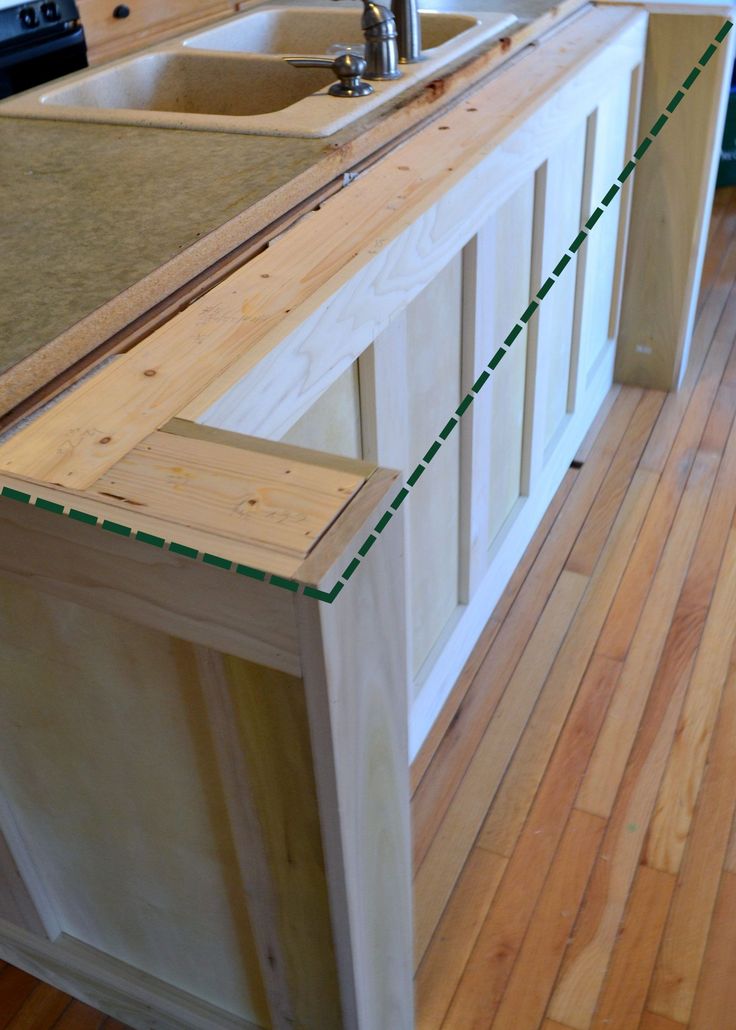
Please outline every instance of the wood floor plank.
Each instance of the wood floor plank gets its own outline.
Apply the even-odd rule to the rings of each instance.
[[[506,865],[505,859],[477,846],[472,851],[416,975],[416,1030],[434,1030],[441,1025],[478,934],[492,901]]]
[[[0,974],[0,1030],[5,1030],[10,1021],[35,988],[38,983],[29,973],[7,964]]]
[[[415,877],[415,962],[423,956],[487,811],[496,789],[530,714],[587,585],[587,578],[574,573],[563,572],[523,654],[518,666],[476,751],[453,801]]]
[[[712,1030],[719,1027],[727,1027],[732,1023],[736,1012],[736,876],[726,871],[721,879],[702,968],[689,1025],[692,1030]]]
[[[702,782],[701,794],[656,966],[647,1005],[648,1009],[676,1021],[687,1023],[691,1014],[709,929],[736,804],[736,664],[732,664],[724,691],[717,725],[708,757],[708,767]],[[696,688],[695,674],[689,691]]]
[[[478,997],[485,999],[486,1011],[492,1012],[499,1003],[569,816],[587,756],[574,750],[575,731],[571,728],[566,747],[562,750],[554,771],[560,775],[545,776],[521,836],[481,930],[450,1010],[451,1021],[446,1025],[461,1028],[476,1010]],[[589,670],[591,688],[589,698],[591,707],[611,688],[599,670]],[[605,659],[610,679],[615,680],[616,664]]]
[[[640,865],[636,874],[629,901],[597,1008],[591,1026],[595,1030],[627,1030],[638,1025],[644,1011],[649,987],[675,884],[674,876]]]
[[[723,369],[719,367],[730,348],[736,308],[736,237],[731,243],[707,302],[694,328],[687,370],[680,390],[669,394],[642,458],[642,467],[662,472],[665,468],[677,437],[683,434],[689,435],[698,428],[690,425],[701,407],[708,409],[707,396],[721,379]]]
[[[413,762],[410,771],[410,787],[413,797],[437,750],[445,736],[465,698],[492,643],[500,629],[501,621],[492,616],[484,628],[441,711]]]
[[[106,1017],[102,1013],[79,1001],[72,1001],[53,1026],[53,1030],[100,1030]]]
[[[551,788],[567,792],[573,798],[584,772],[622,668],[622,663],[603,656],[593,656],[548,765],[540,774],[539,767],[543,758],[532,747],[522,750],[527,738],[523,740],[489,812],[479,837],[479,844],[503,855],[511,856],[536,795],[549,783]]]
[[[481,836],[483,845],[502,854],[510,853],[559,735],[585,671],[651,501],[658,477],[652,473],[640,472],[635,475],[587,588],[584,599],[548,675],[547,680],[498,793],[499,815],[494,814],[495,802],[489,811]]]
[[[565,566],[568,570],[590,576],[597,561],[628,488],[653,427],[664,403],[665,393],[652,390],[646,392],[641,398],[605,478],[592,505]]]
[[[707,300],[723,261],[730,242],[736,230],[736,208],[727,194],[733,194],[734,187],[716,191],[710,228],[701,278],[701,285],[696,312],[700,314]]]
[[[507,686],[568,556],[581,525],[606,473],[641,395],[637,388],[624,387],[620,390],[607,421],[596,439],[589,459],[578,474],[567,498],[480,669],[439,747],[428,771],[416,791],[412,806],[413,828],[414,869],[418,869],[444,817],[494,711]]]
[[[45,983],[38,982],[31,993],[7,1024],[7,1030],[45,1030],[52,1027],[70,1003],[70,998],[57,989]]]
[[[574,810],[569,820],[498,1011],[491,1025],[496,1030],[516,1030],[536,1027],[542,1021],[561,961],[605,828],[605,820]]]
[[[647,864],[675,874],[679,869],[693,817],[709,746],[715,727],[722,692],[736,638],[736,528],[730,534],[690,685],[658,799],[650,830],[645,857]]]
[[[639,1025],[639,1030],[684,1030],[683,1024],[678,1023],[650,1012],[645,1012]]]
[[[577,806],[585,810],[605,817],[610,814],[640,720],[664,647],[718,469],[719,461],[713,454],[698,454],[694,465],[630,648],[615,695],[609,708],[578,797]]]
[[[678,674],[655,678],[604,839],[574,931],[573,939],[563,961],[559,979],[549,1009],[549,1016],[578,1030],[587,1030],[593,1016],[638,864],[645,834],[676,728],[692,663]]]

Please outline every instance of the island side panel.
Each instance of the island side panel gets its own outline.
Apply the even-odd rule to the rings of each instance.
[[[269,1020],[244,885],[236,861],[214,748],[207,732],[206,716],[192,644],[2,578],[0,584],[0,788],[54,909],[61,933],[235,1016],[265,1027]]]
[[[704,255],[732,65],[735,32],[731,31],[673,112],[651,151],[636,169],[615,376],[621,382],[668,390],[678,388],[686,368]],[[641,108],[640,139],[650,130],[726,20],[723,14],[656,14],[656,5],[650,15]]]

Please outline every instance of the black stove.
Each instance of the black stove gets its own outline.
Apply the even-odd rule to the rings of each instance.
[[[14,0],[0,0],[0,97],[6,97],[87,66],[86,45],[75,0],[40,0],[19,4]]]

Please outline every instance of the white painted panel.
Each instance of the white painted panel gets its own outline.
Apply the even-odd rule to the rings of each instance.
[[[579,389],[587,390],[603,351],[609,343],[609,331],[616,264],[621,196],[620,191],[593,228],[581,254],[582,291],[580,316]],[[631,79],[623,76],[612,88],[590,120],[590,129],[594,134],[589,205],[585,217],[596,208],[625,164]]]
[[[353,458],[362,458],[358,363],[354,362],[322,395],[301,417],[282,438],[287,443]]]
[[[540,372],[544,368],[545,416],[542,430],[545,450],[552,444],[567,413],[574,319],[576,262],[572,262],[541,303],[538,315],[540,319]],[[546,177],[544,261],[539,286],[544,281],[579,231],[581,223],[583,178],[586,136],[586,121],[581,121],[574,131],[563,140],[548,159]]]
[[[413,668],[417,673],[458,604],[459,545],[459,433],[457,429],[443,445],[425,474],[412,491],[409,514],[411,611],[412,617]],[[424,291],[414,300],[407,310],[408,424],[409,473],[459,402],[462,310],[462,255],[458,254]]]
[[[526,329],[514,342],[502,362],[492,374],[486,388],[490,394],[491,417],[489,458],[491,479],[487,542],[491,545],[521,494],[521,483],[527,351],[527,333]],[[492,282],[481,284],[481,289],[493,291],[493,312],[484,353],[490,358],[528,305],[530,291],[532,233],[534,198],[534,180],[532,177],[505,203],[493,217],[487,227],[493,234]]]

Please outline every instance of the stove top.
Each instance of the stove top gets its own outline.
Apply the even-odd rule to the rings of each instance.
[[[23,46],[35,40],[65,33],[79,21],[79,14],[74,0],[29,0],[25,3],[19,3],[15,0],[0,0],[0,48]]]

